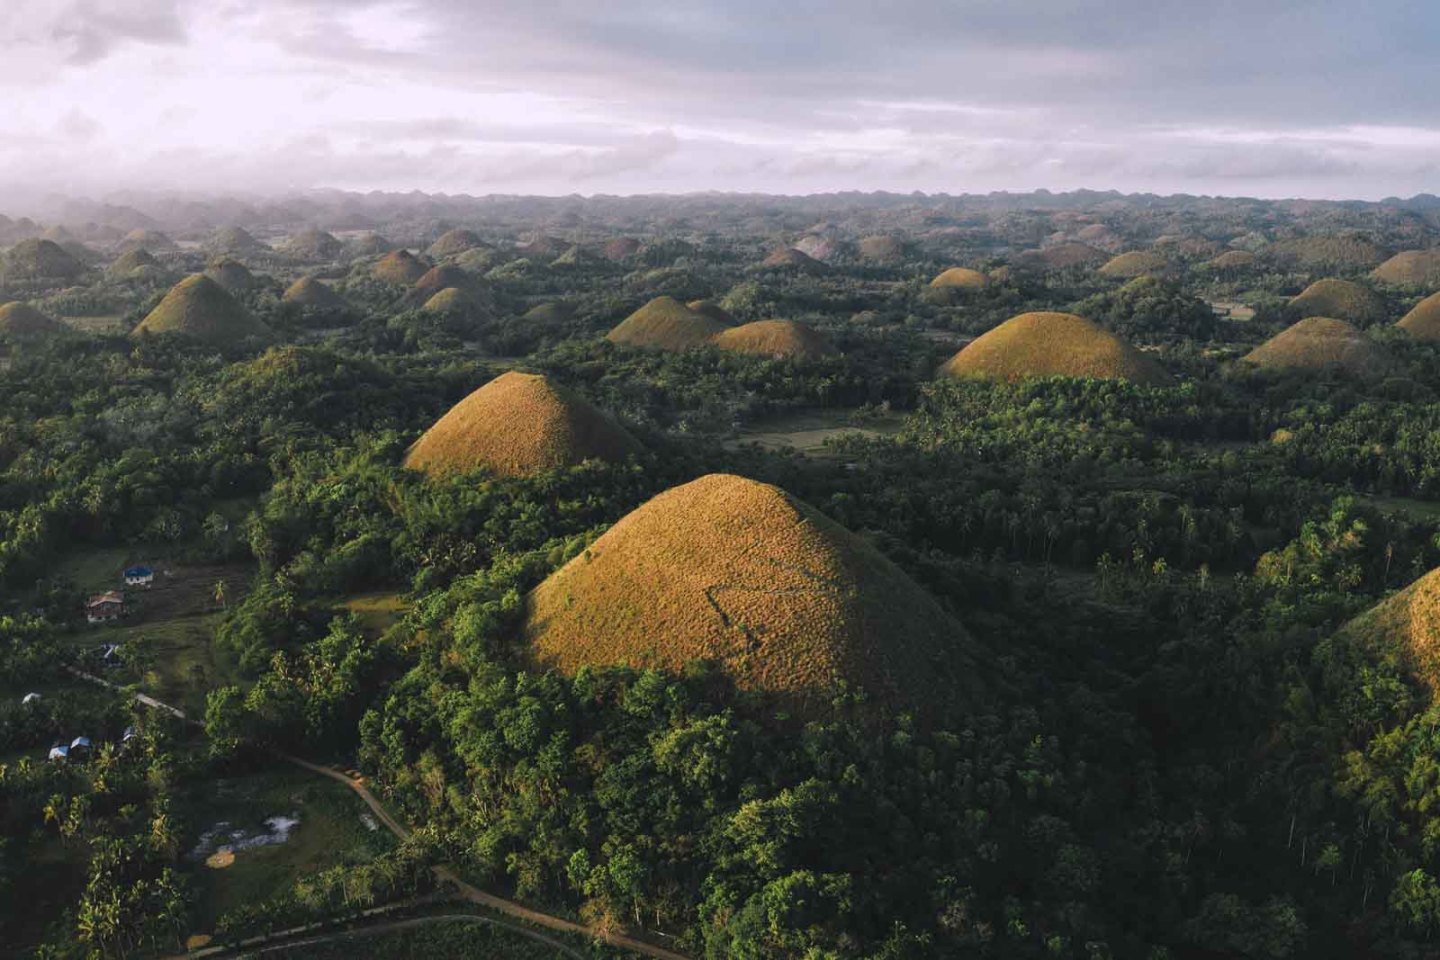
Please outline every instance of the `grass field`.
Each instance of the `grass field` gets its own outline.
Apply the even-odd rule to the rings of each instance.
[[[857,420],[853,410],[815,410],[751,425],[741,430],[737,436],[725,443],[731,449],[753,442],[765,450],[792,450],[808,457],[827,458],[839,456],[828,443],[831,439],[846,436],[876,437],[898,433],[905,419],[902,414],[889,414]]]
[[[85,316],[70,317],[64,316],[56,317],[62,322],[74,329],[82,332],[96,334],[112,334],[128,332],[128,328],[125,324],[123,315],[113,315]]]
[[[1241,303],[1229,301],[1215,301],[1208,303],[1217,315],[1226,318],[1236,321],[1245,322],[1253,319],[1256,312],[1253,308]]]
[[[337,607],[357,614],[367,635],[378,638],[386,632],[403,618],[410,608],[409,602],[399,593],[390,592],[357,595],[342,600]]]
[[[361,815],[369,812],[354,794],[341,785],[297,769],[282,769],[248,776],[214,781],[203,786],[199,793],[188,798],[184,810],[187,821],[185,868],[195,882],[197,904],[195,932],[211,933],[220,916],[242,904],[262,902],[290,889],[297,879],[339,864],[368,862],[392,847],[395,839],[382,826],[372,830]],[[235,862],[225,869],[213,869],[190,857],[202,833],[223,821],[248,831],[266,832],[265,820],[275,816],[293,817],[299,820],[286,842],[235,851]]]
[[[1414,520],[1422,522],[1433,522],[1440,521],[1440,502],[1394,497],[1373,496],[1364,498],[1366,502],[1383,511],[1403,514]]]

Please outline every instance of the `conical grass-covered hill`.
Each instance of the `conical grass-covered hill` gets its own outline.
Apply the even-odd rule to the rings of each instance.
[[[1329,643],[1349,646],[1378,663],[1388,666],[1412,677],[1433,697],[1440,689],[1440,570],[1432,570],[1402,590],[1379,603],[1342,626]]]
[[[122,239],[118,247],[119,252],[124,253],[137,248],[142,248],[152,252],[166,253],[173,252],[179,249],[178,245],[167,235],[157,230],[138,228],[126,234]]]
[[[714,338],[714,343],[720,350],[735,353],[790,359],[813,359],[833,355],[837,352],[828,340],[810,326],[796,321],[774,319],[753,322],[724,330]]]
[[[285,290],[281,298],[283,302],[297,305],[309,309],[335,312],[347,310],[349,305],[336,291],[324,283],[311,276],[305,276],[298,279]]]
[[[782,247],[773,251],[763,259],[760,265],[763,269],[774,270],[793,270],[810,273],[818,273],[825,270],[824,264],[800,250],[793,247]]]
[[[1337,369],[1349,375],[1365,377],[1381,376],[1392,367],[1392,359],[1385,350],[1349,323],[1335,318],[1311,317],[1299,321],[1247,354],[1242,361],[1262,370],[1275,371],[1321,371]]]
[[[180,281],[142,321],[132,332],[132,336],[175,334],[220,345],[235,343],[251,338],[270,338],[270,327],[249,314],[226,290],[207,275],[197,274]]]
[[[0,335],[19,337],[28,337],[43,336],[64,331],[64,325],[28,303],[16,301],[0,305]]]
[[[376,279],[389,284],[410,287],[429,271],[429,265],[406,250],[400,249],[388,253],[375,263],[371,269],[371,275]]]
[[[1070,313],[1032,312],[1014,317],[966,345],[939,370],[941,376],[1012,381],[1031,378],[1055,376],[1126,380],[1145,385],[1167,385],[1172,379],[1156,362],[1119,337],[1088,320]]]
[[[526,311],[522,316],[525,321],[540,325],[548,325],[555,326],[567,324],[575,318],[576,311],[573,305],[562,301],[554,301],[535,305]]]
[[[455,256],[468,250],[478,248],[484,248],[489,246],[476,234],[468,229],[457,228],[448,231],[435,240],[426,250],[426,255],[433,259],[438,259]]]
[[[456,265],[446,264],[431,268],[415,281],[407,297],[411,302],[422,303],[441,291],[451,288],[474,289],[480,287],[480,280]]]
[[[1399,286],[1417,286],[1429,289],[1440,288],[1440,249],[1405,251],[1397,254],[1375,268],[1370,276],[1378,281]]]
[[[639,241],[630,237],[618,237],[607,241],[601,248],[600,255],[606,259],[614,261],[620,261],[629,259],[640,253],[641,245]]]
[[[937,602],[870,544],[777,487],[733,475],[711,474],[660,494],[620,520],[585,551],[543,582],[528,598],[526,632],[538,663],[569,674],[587,666],[621,664],[678,671],[695,659],[716,662],[740,688],[770,694],[796,706],[822,709],[842,684],[894,709],[912,709],[973,700],[981,692],[979,651],[962,626],[943,611]]]
[[[344,250],[344,246],[340,240],[328,232],[315,228],[309,228],[289,238],[284,245],[284,252],[294,258],[309,261],[331,261],[340,257]]]
[[[905,254],[904,243],[897,237],[890,235],[872,235],[861,239],[857,246],[857,254],[860,259],[874,263],[892,263],[903,259]]]
[[[1440,341],[1440,293],[1436,293],[1422,300],[1398,322],[1398,326],[1415,339],[1425,341]]]
[[[652,300],[633,313],[608,333],[606,339],[616,344],[672,351],[683,351],[706,343],[728,328],[726,324],[690,309],[684,304],[667,295]]]
[[[245,265],[234,259],[227,257],[220,257],[211,261],[204,270],[205,275],[231,294],[241,294],[254,288],[258,284],[255,276]]]
[[[115,259],[107,268],[107,275],[115,279],[135,279],[160,275],[163,270],[156,258],[143,247],[136,247],[125,252]]]
[[[355,239],[348,244],[350,252],[356,256],[378,256],[390,252],[393,248],[393,244],[384,236],[374,233],[368,233]]]
[[[242,227],[232,226],[219,230],[205,241],[204,248],[214,254],[226,254],[234,256],[267,252],[268,248]]]
[[[1110,255],[1104,251],[1087,244],[1071,241],[1036,250],[1023,251],[1014,257],[1013,266],[1021,270],[1036,271],[1059,270],[1100,264],[1110,259]]]
[[[1341,319],[1362,326],[1385,321],[1387,317],[1387,307],[1384,299],[1370,289],[1354,282],[1326,277],[1315,282],[1289,301],[1288,308],[1291,316],[1301,319],[1309,317],[1329,317]]]
[[[1254,253],[1246,250],[1232,249],[1224,252],[1207,262],[1205,266],[1212,270],[1224,272],[1236,272],[1251,269],[1257,264],[1258,258]]]
[[[412,445],[404,461],[406,467],[435,476],[451,475],[484,468],[502,476],[523,476],[593,460],[620,461],[641,449],[639,444],[629,433],[579,396],[541,376],[510,371],[477,389],[444,415]]]
[[[962,267],[950,267],[931,280],[929,286],[934,289],[948,289],[966,291],[978,291],[986,289],[990,283],[990,278],[985,274],[973,269]]]
[[[1141,251],[1137,250],[1122,253],[1109,260],[1097,270],[1101,275],[1119,279],[1133,279],[1141,276],[1162,274],[1168,270],[1169,262],[1162,254],[1152,251]]]
[[[421,306],[421,310],[427,313],[466,318],[473,318],[484,311],[483,305],[466,289],[458,287],[446,287],[427,298]]]
[[[53,241],[39,238],[29,238],[18,243],[5,254],[3,261],[3,273],[6,278],[14,280],[65,281],[74,280],[86,270],[82,262]]]

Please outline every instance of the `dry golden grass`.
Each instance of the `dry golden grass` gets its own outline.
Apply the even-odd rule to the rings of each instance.
[[[1122,253],[1112,258],[1099,268],[1098,273],[1108,277],[1122,279],[1133,279],[1142,276],[1160,274],[1168,270],[1169,264],[1166,258],[1157,252],[1136,250]]]
[[[1235,249],[1227,251],[1207,262],[1207,266],[1212,269],[1224,271],[1233,271],[1249,269],[1257,263],[1257,258],[1255,254],[1249,251]]]
[[[1055,312],[1032,312],[1016,316],[971,342],[951,358],[939,371],[942,376],[1008,380],[1053,376],[1130,380],[1141,384],[1162,385],[1172,382],[1168,374],[1154,361],[1112,333],[1077,315]]]
[[[983,273],[969,268],[961,267],[951,267],[938,275],[928,284],[932,288],[942,288],[969,291],[976,291],[983,290],[989,286],[990,278]]]
[[[859,241],[857,251],[860,258],[872,262],[889,263],[903,259],[904,253],[904,247],[902,242],[899,238],[889,235],[876,235],[863,238]]]
[[[1432,570],[1407,587],[1344,625],[1337,633],[1337,640],[1350,643],[1390,666],[1402,668],[1416,678],[1433,694],[1440,690],[1440,570]]]
[[[257,283],[253,273],[239,261],[229,258],[218,258],[210,262],[204,273],[222,288],[233,294],[242,293],[252,288]]]
[[[1387,252],[1366,238],[1352,235],[1317,235],[1307,237],[1284,239],[1271,244],[1270,253],[1276,258],[1300,266],[1309,268],[1340,267],[1374,267],[1387,257]]]
[[[733,326],[737,324],[736,318],[714,301],[705,299],[691,301],[687,304],[688,308],[693,311],[728,326]]]
[[[595,459],[618,461],[641,449],[637,441],[625,430],[579,396],[542,376],[510,371],[477,389],[444,415],[412,445],[405,458],[405,466],[434,476],[462,473],[483,467],[504,476],[522,476]]]
[[[726,329],[712,340],[719,349],[736,353],[798,359],[813,359],[837,353],[828,340],[808,325],[796,321],[773,319],[754,322]]]
[[[4,275],[13,279],[42,280],[73,280],[85,271],[82,262],[55,242],[46,239],[30,238],[18,243],[7,252],[4,262]]]
[[[372,276],[379,281],[401,286],[411,286],[426,274],[429,266],[405,249],[391,251],[374,264],[371,271]]]
[[[633,238],[625,237],[618,237],[607,241],[601,249],[601,256],[612,261],[618,261],[628,259],[636,255],[642,249],[639,241]]]
[[[334,311],[347,309],[347,305],[343,298],[329,286],[311,276],[306,276],[298,279],[285,290],[282,296],[282,301],[313,309]]]
[[[286,240],[285,252],[295,258],[313,261],[327,261],[337,259],[343,251],[343,244],[333,235],[317,228],[309,228]]]
[[[468,289],[475,285],[477,279],[456,265],[446,264],[431,268],[416,280],[407,298],[413,302],[422,303],[444,290],[451,288]]]
[[[455,256],[469,249],[488,247],[478,235],[469,230],[461,228],[457,228],[448,231],[440,236],[426,251],[427,255],[433,259]]]
[[[1391,367],[1391,359],[1386,351],[1350,324],[1336,318],[1310,317],[1300,321],[1275,336],[1245,356],[1242,360],[1262,369],[1277,370],[1314,370],[1339,369],[1356,376],[1381,376]]]
[[[385,237],[376,233],[368,233],[350,242],[350,250],[357,256],[365,256],[380,255],[390,252],[393,248],[393,244]]]
[[[1440,286],[1440,249],[1405,251],[1397,254],[1375,268],[1370,276],[1379,281],[1395,285],[1418,286],[1433,289]]]
[[[252,316],[223,288],[207,275],[195,274],[177,283],[132,332],[132,336],[173,333],[219,344],[233,343],[252,337],[268,338],[271,332],[268,326]]]
[[[1436,293],[1422,300],[1398,322],[1398,326],[1405,330],[1410,336],[1418,340],[1431,341],[1440,340],[1440,293]]]
[[[18,337],[37,336],[60,332],[65,329],[64,325],[27,303],[16,301],[0,305],[0,334]]]
[[[1354,282],[1331,278],[1317,280],[1288,302],[1292,315],[1300,318],[1313,317],[1332,317],[1363,325],[1386,320],[1387,308],[1384,300],[1372,290]]]
[[[681,351],[702,345],[726,329],[726,325],[710,317],[692,310],[682,303],[669,296],[661,296],[652,300],[633,313],[608,333],[605,339],[618,344],[671,351]]]
[[[841,681],[893,706],[910,707],[966,699],[978,692],[975,647],[963,628],[941,610],[936,601],[872,546],[777,487],[732,475],[712,474],[660,494],[620,520],[591,547],[541,584],[528,599],[527,634],[539,663],[571,673],[587,665],[625,664],[676,671],[695,659],[718,662],[741,688],[772,693],[801,706],[822,707]]]

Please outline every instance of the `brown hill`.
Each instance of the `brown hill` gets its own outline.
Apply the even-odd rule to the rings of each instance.
[[[450,230],[443,234],[427,248],[426,254],[433,259],[437,259],[457,255],[467,250],[478,248],[484,248],[489,246],[476,234],[470,230],[457,228]]]
[[[250,315],[223,287],[204,274],[195,274],[179,282],[132,332],[132,336],[173,333],[218,344],[234,343],[250,338],[269,338],[271,332],[268,326]]]
[[[857,252],[861,259],[873,262],[884,263],[891,263],[903,259],[905,251],[903,242],[898,238],[890,235],[872,235],[864,238],[859,241]]]
[[[673,351],[681,351],[702,345],[727,328],[725,324],[688,308],[682,303],[669,296],[661,296],[652,300],[633,313],[608,333],[606,339],[616,344]]]
[[[572,245],[557,237],[541,234],[519,248],[522,256],[541,260],[555,257],[565,252]]]
[[[727,326],[733,326],[738,322],[735,317],[713,300],[703,299],[690,301],[687,305],[689,309]]]
[[[1387,320],[1387,307],[1384,299],[1368,288],[1349,281],[1328,278],[1315,281],[1300,294],[1291,299],[1288,306],[1292,316],[1302,319],[1308,317],[1334,317],[1362,326]]]
[[[60,332],[66,329],[64,325],[27,303],[16,301],[0,305],[0,334],[15,337],[40,336]]]
[[[1277,241],[1269,247],[1269,253],[1277,259],[1292,265],[1310,269],[1341,268],[1373,268],[1388,256],[1387,252],[1370,240],[1354,235],[1332,234],[1292,238]]]
[[[618,237],[607,241],[601,249],[601,256],[612,261],[619,261],[628,259],[637,255],[641,248],[640,242],[634,238],[626,237]]]
[[[255,287],[257,283],[255,276],[245,265],[234,259],[223,257],[210,261],[204,273],[227,291],[233,294],[243,293]]]
[[[391,284],[410,287],[428,272],[428,265],[408,251],[401,249],[388,253],[373,265],[370,273],[375,279]]]
[[[813,359],[833,355],[837,352],[825,337],[806,324],[787,320],[762,320],[727,329],[716,336],[713,341],[719,349],[730,352],[779,358]]]
[[[1440,293],[1436,293],[1422,300],[1398,322],[1398,326],[1405,330],[1410,336],[1418,340],[1431,341],[1440,340]]]
[[[434,293],[423,302],[421,309],[427,313],[448,315],[460,317],[471,318],[482,312],[482,306],[473,295],[463,288],[455,287],[447,287]]]
[[[1409,674],[1433,696],[1440,690],[1440,570],[1432,570],[1408,586],[1345,624],[1336,634],[1332,642],[1350,645],[1379,662]]]
[[[929,285],[932,288],[943,288],[970,291],[978,291],[987,288],[991,279],[983,273],[969,268],[961,267],[951,267],[933,278]]]
[[[1206,265],[1213,270],[1224,271],[1239,271],[1249,269],[1256,265],[1258,259],[1255,254],[1249,251],[1236,249],[1229,250],[1210,260]]]
[[[845,244],[837,238],[817,235],[807,235],[796,242],[793,247],[815,260],[822,262],[828,262],[844,254],[846,250]]]
[[[741,689],[765,692],[802,709],[823,710],[842,683],[882,704],[903,709],[970,700],[980,692],[975,646],[965,631],[932,598],[872,546],[780,488],[732,475],[712,474],[662,493],[618,521],[606,534],[545,581],[528,597],[526,633],[539,663],[571,674],[586,666],[621,664],[677,671],[696,659],[717,662]]]
[[[289,256],[308,261],[332,261],[341,256],[345,246],[333,235],[317,228],[309,228],[288,239],[285,245],[285,251]]]
[[[939,371],[942,376],[1008,380],[1055,376],[1129,380],[1145,385],[1166,385],[1172,380],[1157,363],[1114,334],[1077,315],[1053,312],[1032,312],[1014,317],[961,348]]]
[[[21,241],[9,250],[4,259],[4,275],[11,280],[38,280],[61,281],[74,280],[84,272],[84,264],[55,242],[45,239],[32,238]]]
[[[1264,370],[1322,370],[1337,368],[1353,376],[1382,376],[1392,364],[1387,352],[1346,321],[1332,318],[1311,317],[1299,321],[1246,355],[1242,360]]]
[[[393,249],[393,245],[387,238],[375,233],[369,233],[356,238],[348,244],[352,253],[357,256],[375,256],[387,253]]]
[[[637,440],[581,397],[541,376],[510,371],[484,385],[457,404],[420,437],[407,453],[404,466],[436,476],[468,472],[482,467],[504,476],[521,476],[572,465],[591,459],[619,461],[640,450]]]
[[[107,275],[119,279],[131,279],[158,275],[162,270],[158,261],[143,247],[137,247],[127,251],[114,260],[107,269]]]
[[[241,255],[267,252],[268,248],[245,230],[236,225],[219,230],[205,241],[205,250],[217,254]]]
[[[522,319],[538,324],[547,325],[563,325],[573,320],[576,314],[575,308],[571,304],[557,301],[538,304],[528,310],[522,315]]]
[[[121,241],[118,248],[119,252],[123,253],[133,249],[143,248],[151,252],[172,252],[179,249],[177,244],[165,234],[156,230],[138,228],[127,233]]]
[[[1012,265],[1023,270],[1059,270],[1102,263],[1109,259],[1109,253],[1084,243],[1074,242],[1065,242],[1038,250],[1023,251],[1014,257]]]
[[[1440,249],[1405,251],[1397,254],[1376,267],[1370,276],[1379,281],[1395,285],[1418,286],[1430,289],[1440,287]]]
[[[792,247],[781,247],[770,253],[761,263],[761,267],[768,269],[785,270],[795,270],[812,273],[821,272],[824,268],[823,264],[801,251]]]
[[[450,264],[444,264],[428,270],[415,281],[407,298],[413,302],[422,303],[441,291],[450,288],[470,289],[478,286],[478,279],[457,266]]]
[[[329,286],[311,276],[305,276],[298,279],[285,290],[281,298],[283,302],[295,304],[310,309],[328,311],[343,311],[349,308],[344,299]]]
[[[1123,279],[1132,279],[1143,276],[1161,274],[1168,270],[1169,264],[1164,256],[1153,251],[1136,251],[1122,253],[1112,258],[1099,268],[1098,272],[1107,277]]]

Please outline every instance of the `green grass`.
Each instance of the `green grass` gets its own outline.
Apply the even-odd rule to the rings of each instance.
[[[216,613],[159,621],[99,628],[81,634],[88,647],[113,642],[140,657],[144,668],[138,671],[127,667],[118,668],[107,679],[120,683],[138,682],[142,690],[185,711],[190,717],[202,717],[208,690],[238,681],[231,664],[216,652],[213,639],[224,614]]]
[[[343,599],[337,604],[337,608],[347,610],[354,613],[359,617],[362,628],[368,636],[377,638],[383,635],[393,626],[401,621],[410,608],[410,603],[398,592],[382,592],[357,595]]]
[[[1414,520],[1422,522],[1440,522],[1440,502],[1394,497],[1373,496],[1365,498],[1371,505],[1383,511],[1403,514]]]
[[[808,457],[833,457],[837,455],[827,442],[834,438],[849,436],[875,437],[896,434],[904,423],[903,415],[893,414],[856,420],[854,410],[818,410],[793,415],[748,426],[726,445],[731,448],[753,442],[766,450],[792,450]]]
[[[87,548],[75,551],[63,559],[57,566],[54,572],[56,577],[68,578],[81,589],[88,592],[101,592],[123,587],[122,572],[131,562],[139,562],[144,548],[131,546]]]
[[[196,932],[212,933],[216,921],[225,913],[244,904],[267,901],[291,889],[296,880],[336,865],[368,862],[394,846],[394,837],[382,826],[370,831],[361,816],[368,812],[362,801],[344,786],[298,769],[280,769],[263,773],[211,782],[187,800],[184,811],[188,822],[185,850],[192,851],[200,834],[222,820],[243,828],[264,829],[264,820],[274,816],[297,816],[300,820],[286,843],[240,850],[232,867],[216,870],[186,858],[186,870],[194,880],[197,895]]]

